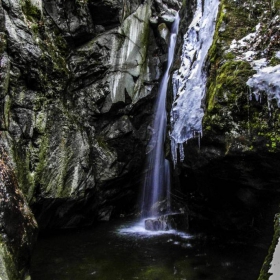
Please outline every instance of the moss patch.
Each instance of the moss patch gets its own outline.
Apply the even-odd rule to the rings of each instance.
[[[24,0],[26,1],[22,1],[22,8],[23,12],[26,16],[29,21],[37,21],[41,19],[41,12],[37,7],[32,4],[30,0]]]
[[[209,97],[208,102],[208,110],[210,111],[217,107],[227,105],[229,101],[231,103],[235,103],[240,93],[248,93],[246,83],[249,77],[255,73],[248,62],[231,60],[229,60],[218,69],[217,69],[215,78],[211,84],[208,90]]]
[[[19,279],[19,276],[14,262],[12,256],[7,247],[3,241],[1,234],[0,237],[0,279],[3,280],[14,280]]]
[[[33,149],[30,145],[28,150],[22,149],[23,145],[24,146],[22,142],[21,141],[18,143],[14,143],[13,146],[13,157],[17,165],[16,171],[18,182],[20,186],[21,189],[25,195],[28,201],[33,197],[34,187],[34,179],[32,174],[30,170],[31,159],[30,158],[30,149]]]
[[[242,151],[249,151],[258,150],[270,152],[277,152],[280,148],[279,142],[280,136],[279,109],[275,101],[268,103],[266,93],[262,93],[258,101],[245,83],[255,72],[247,61],[238,60],[234,51],[229,50],[230,45],[233,39],[239,40],[249,33],[253,32],[256,25],[263,18],[265,22],[270,22],[267,18],[267,12],[270,8],[268,2],[257,2],[252,5],[249,3],[238,4],[227,0],[222,0],[220,6],[213,43],[208,53],[209,69],[209,75],[207,87],[206,108],[203,124],[204,130],[209,137],[213,137],[216,135],[224,136],[228,150],[233,146],[233,142],[237,142]],[[274,46],[270,47],[271,43],[266,39],[258,45],[261,48],[268,48],[273,50]],[[270,62],[271,65],[276,65],[278,61],[275,55]]]

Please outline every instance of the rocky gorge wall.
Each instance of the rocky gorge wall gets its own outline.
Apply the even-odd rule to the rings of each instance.
[[[174,198],[185,207],[190,219],[190,226],[200,226],[204,228],[210,228],[214,226],[238,234],[242,232],[250,238],[260,236],[272,236],[274,215],[279,212],[280,191],[279,187],[280,179],[280,174],[278,169],[280,156],[279,135],[279,69],[280,61],[279,28],[280,24],[279,1],[233,1],[221,0],[220,4],[213,44],[208,53],[208,57],[205,67],[208,77],[206,95],[201,105],[204,109],[203,128],[203,134],[201,138],[195,137],[184,144],[185,160],[175,167],[173,181],[177,188],[174,193]],[[268,279],[267,268],[270,264],[266,263],[265,268],[260,279]],[[175,65],[175,70],[180,67]]]
[[[1,140],[6,146],[13,161],[20,186],[32,206],[41,227],[72,227],[81,223],[90,224],[96,219],[108,219],[118,203],[123,203],[122,196],[127,203],[131,198],[135,201],[138,183],[141,179],[141,171],[145,157],[145,148],[149,132],[148,125],[152,116],[153,101],[161,71],[165,61],[168,36],[168,26],[172,21],[172,16],[181,4],[176,1],[167,1],[166,5],[159,1],[78,1],[2,1],[1,12],[1,129],[2,133]]]
[[[8,164],[12,183],[1,177],[1,234],[0,239],[1,279],[21,279],[28,277],[27,268],[36,233],[36,223],[28,207],[31,207],[41,230],[45,228],[65,228],[91,224],[98,220],[109,220],[112,215],[123,215],[135,208],[148,139],[152,132],[149,128],[153,112],[153,105],[159,79],[166,61],[169,27],[176,11],[182,4],[177,1],[121,1],[117,0],[101,1],[3,0],[0,4],[0,127],[1,161],[1,171]],[[18,202],[9,203],[14,196]],[[12,224],[19,221],[19,229]],[[12,241],[15,234],[20,241]],[[16,220],[11,213],[18,213]]]
[[[277,0],[272,6],[270,1],[221,1],[217,21],[213,44],[209,51],[205,67],[209,75],[205,100],[201,103],[205,110],[203,121],[203,135],[199,146],[197,137],[190,140],[184,145],[185,159],[177,168],[176,173],[185,182],[184,177],[188,176],[195,181],[195,188],[210,188],[205,192],[209,193],[216,187],[224,185],[228,187],[244,186],[252,190],[256,189],[260,190],[264,189],[278,192],[279,174],[277,170],[279,155],[278,133],[279,128],[278,121],[279,116],[278,95],[273,96],[269,90],[263,89],[256,93],[256,90],[248,85],[249,79],[256,76],[260,70],[255,66],[262,61],[266,61],[263,69],[274,67],[277,79],[279,62],[279,13]],[[276,92],[278,89],[278,83],[276,78],[271,84]],[[265,84],[265,80],[259,83]]]
[[[1,221],[0,226],[0,280],[23,279],[29,277],[28,268],[33,246],[36,240],[37,230],[37,223],[19,186],[17,180],[7,153],[1,143],[0,148],[0,217]]]
[[[72,227],[91,224],[97,220],[108,220],[113,215],[126,215],[134,208],[141,183],[147,143],[152,131],[150,127],[153,111],[153,105],[160,77],[166,61],[169,27],[175,10],[180,10],[181,21],[173,69],[179,68],[183,37],[192,17],[195,1],[158,0],[134,1],[107,0],[101,1],[3,0],[0,4],[0,144],[6,152],[5,162],[15,175],[15,189],[9,192],[7,183],[1,178],[1,189],[3,196],[18,189],[23,193],[18,201],[32,209],[41,229],[50,228]],[[190,225],[197,223],[210,224],[226,229],[250,231],[255,225],[259,229],[270,222],[279,205],[279,108],[275,97],[268,100],[269,94],[263,90],[255,95],[246,82],[257,73],[252,62],[264,58],[267,63],[266,67],[279,65],[279,1],[243,1],[221,0],[213,44],[209,52],[206,66],[208,75],[207,93],[204,103],[203,135],[199,148],[197,139],[190,140],[184,145],[185,160],[175,168],[173,176],[174,198],[180,196],[178,203],[189,209]],[[22,263],[18,264],[20,252],[14,253],[13,245],[0,235],[0,258],[4,259],[14,254],[6,271],[23,271],[20,275],[4,276],[22,280],[28,260],[28,253]],[[36,223],[23,222],[20,236],[25,236],[26,229],[30,236],[36,235]],[[6,219],[2,230],[4,235],[9,223]],[[26,244],[28,251],[32,248],[32,241]],[[238,41],[251,33],[255,34],[244,40]],[[172,85],[170,85],[168,99],[172,94]],[[170,157],[167,142],[166,155]],[[8,211],[1,203],[1,210]]]

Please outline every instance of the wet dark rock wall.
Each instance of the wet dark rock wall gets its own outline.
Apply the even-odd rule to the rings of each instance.
[[[75,1],[5,0],[0,3],[0,128],[1,160],[6,155],[4,165],[9,158],[9,167],[13,172],[13,185],[1,177],[1,233],[0,241],[1,279],[23,279],[27,275],[26,270],[34,241],[35,221],[28,207],[30,206],[38,222],[40,230],[47,228],[64,228],[90,225],[99,220],[108,220],[113,216],[125,215],[134,211],[142,178],[142,173],[147,142],[151,131],[149,127],[153,112],[153,106],[159,79],[166,61],[170,17],[181,4],[176,1],[87,1]],[[13,197],[19,202],[10,202]],[[21,232],[16,227],[17,221]],[[30,218],[32,222],[25,222]],[[13,235],[17,235],[13,242]]]
[[[2,1],[1,10],[1,120],[1,140],[5,145],[14,163],[19,184],[34,212],[41,228],[48,227],[72,227],[81,224],[90,224],[99,219],[109,219],[111,215],[127,214],[134,207],[141,180],[146,146],[150,132],[148,128],[153,111],[153,105],[158,83],[166,58],[165,54],[168,38],[162,36],[162,30],[168,33],[170,16],[174,11],[169,8],[179,9],[180,4],[176,1],[93,1],[12,1]],[[168,17],[157,20],[159,13]],[[150,24],[151,17],[155,20]]]
[[[1,180],[1,188],[12,196],[19,188],[21,203],[32,208],[41,229],[89,225],[98,220],[107,220],[112,217],[131,213],[135,208],[141,183],[147,143],[152,131],[150,127],[158,84],[162,71],[165,66],[169,31],[173,11],[180,9],[181,20],[174,69],[179,67],[183,36],[191,20],[195,1],[158,0],[108,1],[3,0],[0,5],[0,143],[7,156],[5,160],[14,171],[15,185],[10,192],[8,182]],[[213,45],[209,52],[206,68],[209,75],[203,125],[203,135],[199,148],[197,139],[190,140],[185,146],[185,161],[177,166],[173,173],[173,199],[190,214],[190,227],[201,224],[215,226],[230,230],[255,230],[270,222],[279,205],[279,109],[275,100],[267,104],[267,95],[263,91],[261,102],[252,97],[246,82],[255,72],[249,62],[239,58],[239,54],[252,48],[261,56],[263,52],[270,66],[279,65],[276,53],[279,48],[279,1],[258,1],[232,1],[222,0]],[[22,251],[15,251],[3,234],[9,226],[5,219],[0,236],[0,257],[10,260],[11,268],[6,264],[7,271],[22,271],[15,278],[24,276],[29,254],[20,262]],[[262,32],[244,49],[229,50],[232,40],[239,40],[254,30],[260,20]],[[22,218],[22,236],[33,236],[35,222],[28,225],[21,209],[18,216]],[[31,248],[33,241],[24,241],[24,248]],[[9,211],[1,203],[1,211]],[[169,148],[166,142],[166,153],[168,158]],[[168,96],[172,95],[171,85]]]
[[[0,146],[0,221],[1,219],[0,228],[0,278],[4,280],[17,279],[23,279],[29,275],[28,268],[33,246],[36,239],[37,231],[37,223],[18,185],[14,171],[6,151],[2,144]]]
[[[262,230],[267,226],[273,232],[273,217],[279,210],[280,184],[280,174],[278,169],[280,156],[279,143],[279,109],[277,103],[277,98],[269,99],[270,92],[262,91],[259,101],[246,82],[257,72],[253,67],[253,60],[264,59],[269,67],[277,66],[280,62],[277,53],[279,49],[279,1],[275,2],[274,6],[268,1],[225,1],[221,1],[213,44],[209,51],[208,58],[205,66],[209,77],[207,87],[206,97],[202,105],[206,109],[203,121],[203,135],[200,141],[196,138],[190,140],[184,145],[185,153],[185,160],[175,168],[173,182],[178,187],[174,189],[173,198],[186,207],[190,213],[190,225],[206,225],[219,227],[224,229],[248,232]],[[238,41],[251,33],[255,34],[242,41],[243,45]],[[243,46],[238,47],[232,46],[233,39]],[[245,53],[253,57],[245,57]]]

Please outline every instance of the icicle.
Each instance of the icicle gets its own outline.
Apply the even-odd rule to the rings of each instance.
[[[183,143],[179,143],[179,147],[180,161],[183,162],[184,160],[184,156],[185,158],[184,153],[184,148]]]
[[[258,72],[251,77],[247,82],[246,84],[253,90],[253,93],[257,101],[262,102],[262,95],[264,92],[268,95],[267,96],[268,105],[269,107],[272,99],[276,99],[277,103],[277,106],[280,107],[280,65],[278,65],[274,66],[264,67],[257,70]]]
[[[175,98],[171,110],[171,138],[175,143],[173,146],[179,145],[179,152],[181,162],[184,158],[184,153],[182,143],[187,142],[190,138],[197,137],[196,133],[202,134],[202,120],[204,113],[202,106],[202,102],[205,96],[206,79],[207,79],[206,75],[204,72],[205,67],[204,66],[208,51],[212,43],[215,27],[215,22],[218,10],[219,2],[218,0],[209,0],[207,1],[197,0],[197,4],[193,19],[186,34],[184,36],[184,43],[181,58],[181,67],[173,76],[173,82],[174,84],[176,80],[176,86],[173,84],[173,88],[177,93],[173,92]],[[172,157],[177,160],[177,149],[172,148]]]
[[[171,147],[172,159],[174,164],[174,168],[175,168],[177,161],[177,144],[172,138],[171,141]]]
[[[170,164],[168,160],[166,158],[165,160],[165,176],[166,192],[167,207],[167,211],[168,213],[171,212],[171,186],[170,177],[171,179],[170,170]]]

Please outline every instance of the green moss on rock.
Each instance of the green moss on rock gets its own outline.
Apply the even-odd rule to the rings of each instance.
[[[0,33],[0,54],[2,54],[6,49],[7,42],[7,38],[5,37],[7,37],[5,33],[1,32]]]
[[[209,111],[213,110],[216,106],[214,105],[220,106],[225,105],[229,103],[235,103],[241,92],[247,94],[248,90],[247,89],[246,83],[249,77],[255,73],[248,62],[240,61],[230,60],[217,69],[215,78],[211,84],[208,90],[208,109]]]
[[[41,19],[41,12],[36,6],[32,4],[30,0],[26,0],[22,1],[22,8],[23,12],[26,16],[29,21],[37,21]]]
[[[14,262],[10,251],[9,250],[6,245],[2,238],[1,233],[0,235],[0,279],[3,280],[15,280],[19,279],[19,276]]]
[[[43,173],[47,165],[47,154],[49,147],[49,140],[46,134],[40,139],[40,147],[38,159],[38,163],[35,170],[35,185],[37,186],[42,184],[43,186],[44,182],[42,181],[43,175]]]
[[[280,130],[279,115],[279,109],[275,101],[267,102],[267,97],[266,93],[262,93],[258,102],[246,84],[248,80],[255,72],[247,61],[239,60],[235,52],[229,48],[233,39],[238,40],[253,31],[256,25],[260,20],[262,14],[265,19],[269,6],[269,2],[259,2],[252,5],[248,2],[241,5],[227,0],[222,0],[218,15],[216,28],[213,43],[208,54],[208,61],[210,62],[208,83],[207,87],[206,110],[203,122],[203,126],[206,133],[210,138],[216,135],[223,135],[225,140],[226,150],[229,151],[234,147],[239,147],[241,151],[250,151],[260,150],[263,152],[275,152],[279,151]],[[270,61],[270,65],[276,65],[278,62],[276,57]],[[268,42],[262,42],[260,47],[267,47]]]

